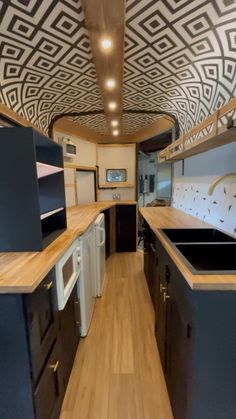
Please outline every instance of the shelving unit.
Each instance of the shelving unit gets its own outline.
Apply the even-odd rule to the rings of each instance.
[[[0,251],[4,252],[11,251],[40,251],[62,233],[66,228],[66,216],[64,182],[63,156],[61,146],[30,128],[1,128],[0,155],[0,189],[1,193],[0,208],[0,218],[5,221],[0,224]]]
[[[159,153],[158,159],[158,163],[173,162],[184,159],[186,158],[209,150],[232,142],[236,140],[236,121],[234,124],[234,118],[236,115],[236,97],[230,101],[230,102],[187,133],[183,135],[177,140],[172,143]],[[232,120],[232,124],[228,123]]]

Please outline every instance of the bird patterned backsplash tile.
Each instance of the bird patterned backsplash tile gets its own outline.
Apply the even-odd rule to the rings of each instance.
[[[217,185],[212,195],[208,195],[208,190],[211,183],[216,177],[208,177],[175,178],[173,185],[172,206],[207,222],[224,231],[232,234],[236,236],[236,179],[226,179]]]

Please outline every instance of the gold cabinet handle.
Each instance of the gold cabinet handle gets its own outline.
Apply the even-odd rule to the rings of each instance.
[[[43,285],[46,290],[50,290],[52,288],[53,282],[53,281],[50,282],[46,284],[43,284]]]
[[[169,298],[170,300],[170,297],[165,291],[163,294],[163,301],[166,302]]]
[[[50,364],[48,367],[48,368],[53,370],[54,374],[57,370],[59,365],[59,361],[58,361],[54,364]]]
[[[162,282],[161,284],[160,282],[160,293],[161,293],[166,290],[167,290],[167,287],[163,286]]]

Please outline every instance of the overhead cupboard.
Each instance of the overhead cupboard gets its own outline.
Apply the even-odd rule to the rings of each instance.
[[[1,128],[0,135],[0,189],[1,193],[0,216],[3,221],[0,227],[0,252],[15,251],[40,251],[50,243],[66,229],[66,215],[65,200],[63,159],[61,146],[48,139],[31,128],[15,127],[13,128]]]

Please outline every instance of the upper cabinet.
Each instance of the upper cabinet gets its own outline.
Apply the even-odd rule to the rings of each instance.
[[[233,118],[236,111],[236,98],[234,98],[226,105],[217,111],[187,133],[182,135],[180,138],[172,143],[159,153],[158,160],[159,163],[170,162],[174,162],[209,150],[232,142],[236,140],[236,124],[235,127]]]
[[[0,189],[1,193],[0,208],[0,251],[40,251],[57,237],[66,227],[66,217],[64,183],[62,147],[30,128],[15,127],[17,128],[1,128],[0,135]]]

